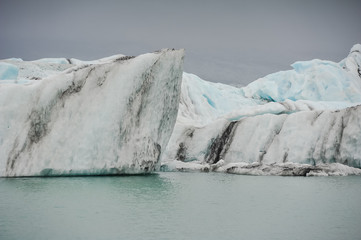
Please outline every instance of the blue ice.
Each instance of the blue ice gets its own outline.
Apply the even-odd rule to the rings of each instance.
[[[15,80],[17,79],[19,70],[17,66],[4,62],[0,62],[0,80]]]

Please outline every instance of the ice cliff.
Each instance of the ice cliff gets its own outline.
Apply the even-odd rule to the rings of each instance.
[[[157,167],[162,152],[166,147],[176,121],[182,76],[183,50],[162,50],[157,52],[134,57],[119,55],[95,61],[86,62],[75,59],[42,59],[37,61],[27,62],[17,59],[2,60],[0,63],[0,176],[45,176],[126,174],[143,173],[152,171]]]
[[[162,159],[162,169],[166,171],[171,170],[187,171],[191,170],[218,171],[243,174],[270,175],[335,175],[360,174],[361,170],[349,167],[361,168],[361,45],[357,44],[351,50],[349,55],[339,63],[328,61],[316,60],[297,62],[292,65],[293,70],[277,72],[255,81],[243,88],[237,88],[221,84],[209,83],[191,74],[183,73],[182,92],[177,122],[165,154]]]

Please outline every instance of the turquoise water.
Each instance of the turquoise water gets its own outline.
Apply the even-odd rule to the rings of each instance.
[[[13,239],[129,239],[218,239],[361,239],[361,177],[278,177],[246,176],[211,173],[161,173],[147,176],[113,177],[32,178],[0,179],[0,240]]]

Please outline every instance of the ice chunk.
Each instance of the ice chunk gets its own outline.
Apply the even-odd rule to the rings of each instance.
[[[74,175],[90,175],[142,173],[150,172],[157,168],[161,154],[169,140],[177,115],[182,72],[183,50],[163,50],[156,53],[142,55],[135,58],[121,58],[101,64],[87,65],[77,65],[55,75],[25,85],[5,84],[0,87],[0,176],[39,176]],[[32,62],[29,66],[45,64]]]
[[[181,99],[177,122],[163,158],[163,169],[187,171],[192,169],[206,171],[214,168],[221,169],[225,166],[216,167],[219,161],[232,165],[236,170],[224,170],[228,172],[249,174],[294,175],[304,175],[308,173],[315,175],[328,175],[337,174],[336,171],[319,171],[314,167],[324,164],[328,165],[336,163],[361,168],[361,124],[361,80],[358,72],[361,64],[359,51],[361,46],[355,45],[348,57],[339,63],[317,60],[297,62],[293,64],[293,70],[274,73],[258,80],[241,89],[220,84],[208,83],[192,74],[184,74],[183,79]],[[303,165],[313,166],[311,170]]]
[[[330,101],[338,101],[361,102],[361,73],[359,69],[361,62],[361,53],[356,49],[360,48],[355,45],[355,50],[344,60],[340,63],[336,63],[329,61],[324,61],[316,59],[309,61],[303,61],[292,64],[293,70],[279,72],[268,75],[253,82],[244,88],[245,96],[260,99],[279,102],[287,99],[294,100]]]

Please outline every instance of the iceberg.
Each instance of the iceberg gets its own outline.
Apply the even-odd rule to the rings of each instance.
[[[338,63],[318,59],[293,63],[291,70],[273,73],[257,80],[242,88],[206,81],[193,74],[183,72],[182,66],[184,55],[183,50],[162,50],[136,57],[117,55],[91,61],[85,61],[73,58],[45,58],[33,61],[24,61],[20,59],[7,59],[0,61],[0,176],[12,177],[19,176],[50,176],[136,174],[154,171],[212,171],[236,174],[298,176],[327,176],[361,174],[361,44],[355,44],[347,57]]]
[[[339,63],[328,61],[323,61],[318,59],[307,61],[297,62],[291,65],[293,70],[279,72],[268,75],[253,82],[244,88],[245,96],[254,98],[258,98],[276,102],[281,102],[289,99],[294,101],[299,100],[324,101],[340,101],[361,102],[361,84],[360,80],[361,72],[361,56],[360,51],[361,45],[357,43],[351,50],[349,56]]]
[[[165,49],[154,53],[131,57],[119,55],[97,61],[85,62],[79,60],[55,59],[44,59],[30,62],[10,59],[1,61],[0,100],[0,177],[37,176],[100,175],[149,173],[158,167],[160,158],[170,138],[176,119],[182,78],[184,51]]]
[[[316,60],[297,62],[292,65],[293,70],[277,72],[257,80],[242,88],[207,82],[192,74],[183,73],[182,91],[177,121],[165,153],[162,156],[161,171],[178,171],[221,171],[230,173],[262,175],[300,175],[304,176],[361,174],[361,91],[361,45],[357,44],[351,50],[349,55],[339,63],[328,61]]]

